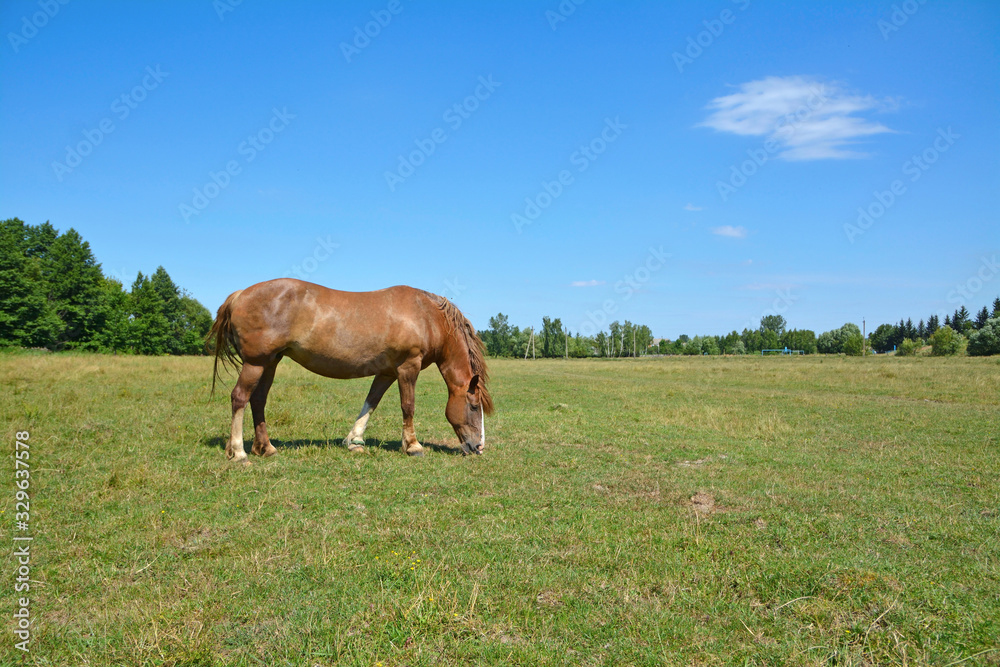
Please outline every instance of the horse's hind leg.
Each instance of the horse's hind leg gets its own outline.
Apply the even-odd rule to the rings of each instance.
[[[244,363],[235,387],[231,393],[232,417],[231,436],[226,448],[227,457],[236,461],[246,460],[247,455],[244,449],[243,438],[243,419],[245,407],[258,384],[264,371],[263,366]]]
[[[268,364],[264,368],[258,383],[250,397],[250,402],[254,426],[254,438],[251,450],[255,455],[267,457],[273,455],[277,451],[269,441],[265,419],[265,409],[268,393],[272,385],[277,365],[281,358],[278,358]]]
[[[372,413],[378,405],[385,392],[396,379],[391,376],[378,375],[374,380],[357,419],[352,429],[344,441],[345,446],[352,452],[363,452],[365,428]]]

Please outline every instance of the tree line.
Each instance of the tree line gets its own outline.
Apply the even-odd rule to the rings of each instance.
[[[32,226],[16,218],[0,221],[0,347],[18,347],[144,354],[204,354],[204,341],[212,322],[212,316],[204,306],[175,284],[162,265],[150,276],[139,273],[128,291],[118,279],[105,276],[88,243],[73,228],[61,233],[48,222]]]
[[[544,317],[541,329],[511,327],[508,316],[501,313],[489,320],[489,329],[482,331],[481,336],[490,355],[496,357],[616,357],[654,354],[673,355],[739,355],[786,350],[804,354],[843,354],[860,357],[866,350],[882,353],[894,351],[901,355],[915,354],[929,344],[932,355],[1000,355],[1000,296],[994,301],[992,312],[984,306],[973,319],[964,306],[946,317],[942,326],[936,314],[914,326],[911,319],[895,325],[881,325],[865,339],[860,327],[852,322],[817,335],[809,329],[788,329],[785,317],[776,314],[763,316],[757,329],[746,328],[723,335],[682,335],[674,340],[654,338],[649,326],[615,322],[594,336],[574,335],[564,328],[559,318]]]
[[[479,332],[489,355],[495,357],[515,357],[522,358],[526,356],[550,358],[563,357],[624,357],[648,354],[653,338],[651,329],[645,325],[638,325],[626,320],[624,323],[612,322],[607,331],[602,331],[594,336],[586,336],[578,332],[574,335],[562,323],[560,318],[543,317],[541,328],[512,326],[507,315],[500,313],[489,320],[490,328]]]
[[[912,355],[926,345],[930,345],[933,354],[946,355],[966,353],[973,356],[983,356],[1000,354],[1000,296],[993,300],[992,310],[984,305],[973,318],[964,304],[950,315],[945,315],[943,324],[937,314],[930,315],[925,322],[922,318],[915,326],[911,317],[896,324],[883,324],[878,326],[869,337],[871,348],[877,352],[895,351],[902,355]]]

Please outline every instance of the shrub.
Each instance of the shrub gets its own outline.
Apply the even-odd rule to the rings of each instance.
[[[843,345],[843,352],[849,356],[861,356],[863,351],[864,342],[860,333],[854,334],[852,333],[845,338]]]
[[[819,353],[828,354],[838,354],[846,351],[844,348],[848,340],[855,335],[860,339],[861,335],[860,327],[852,323],[847,323],[840,328],[825,332],[818,337],[817,342],[817,349]],[[861,354],[860,340],[857,348],[857,354]]]
[[[930,340],[932,347],[932,355],[937,356],[952,356],[961,354],[964,352],[967,341],[963,336],[955,331],[950,326],[946,325],[935,331]]]
[[[922,341],[917,341],[907,338],[901,342],[896,351],[896,356],[916,356],[916,355],[922,347]]]
[[[986,356],[1000,354],[1000,317],[995,317],[987,320],[981,329],[972,333],[969,338],[967,351],[970,356]]]

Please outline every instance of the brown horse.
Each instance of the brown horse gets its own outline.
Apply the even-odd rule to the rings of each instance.
[[[279,279],[260,283],[231,294],[219,309],[208,339],[215,342],[213,392],[220,358],[224,364],[243,362],[232,396],[232,428],[226,454],[232,460],[246,460],[243,439],[243,417],[246,404],[250,403],[254,425],[253,454],[269,456],[277,452],[268,439],[264,409],[278,362],[287,356],[315,374],[342,379],[375,376],[358,418],[344,442],[350,451],[363,451],[365,426],[383,395],[393,382],[398,381],[403,417],[402,450],[411,456],[424,454],[414,432],[415,382],[420,371],[436,362],[448,388],[446,415],[459,439],[464,454],[482,454],[485,444],[485,416],[493,412],[483,345],[472,325],[448,299],[403,285],[372,292],[356,293],[339,291],[295,279]]]

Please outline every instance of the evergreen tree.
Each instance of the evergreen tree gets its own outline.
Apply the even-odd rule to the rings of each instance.
[[[997,297],[994,301],[992,310],[991,317],[995,318],[1000,317],[1000,297]]]
[[[0,222],[0,346],[46,347],[52,344],[62,332],[63,325],[50,301],[46,298],[40,258],[26,255],[26,226],[17,218]]]
[[[163,312],[164,307],[162,299],[149,278],[140,272],[132,286],[130,297],[131,322],[129,340],[130,346],[136,353],[148,355],[165,354],[171,349],[172,327]]]
[[[889,324],[881,324],[869,336],[869,341],[871,349],[878,353],[885,353],[893,350],[894,345],[893,341],[896,333],[897,326]]]
[[[95,259],[89,245],[73,228],[58,236],[50,243],[42,261],[43,277],[47,286],[47,296],[64,325],[59,338],[55,343],[55,348],[83,346],[91,342],[102,327],[108,314],[102,299],[104,293],[102,289],[103,277],[100,265]]]
[[[966,307],[963,304],[960,309],[956,310],[952,317],[951,325],[954,330],[959,333],[963,332],[966,323],[969,322],[970,314]]]
[[[17,219],[13,219],[23,227],[23,241],[22,246],[25,256],[42,260],[48,257],[48,252],[58,236],[58,232],[48,221],[36,226],[28,225]]]
[[[976,330],[982,329],[985,325],[989,318],[989,312],[986,306],[983,307],[977,314],[974,325]]]
[[[105,304],[107,314],[102,327],[95,334],[92,346],[99,350],[116,353],[128,351],[131,338],[130,295],[124,289],[120,281],[112,278],[104,278],[101,287],[102,294],[101,301]]]
[[[930,337],[939,327],[939,319],[938,315],[932,314],[928,319],[927,324],[926,335],[925,339]]]
[[[211,313],[199,302],[182,290],[179,302],[178,315],[175,326],[181,331],[179,354],[196,355],[204,353],[205,339],[212,325],[213,321]]]
[[[61,234],[48,221],[34,227],[14,218],[0,222],[0,345],[47,347],[51,349],[78,348],[119,352],[129,350],[149,354],[204,354],[203,341],[211,325],[211,314],[199,303],[176,286],[162,266],[149,278],[139,275],[130,295],[117,280],[105,279],[88,243],[72,228]]]

